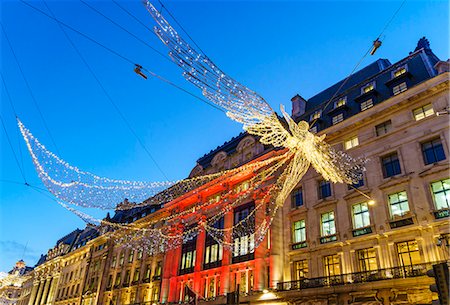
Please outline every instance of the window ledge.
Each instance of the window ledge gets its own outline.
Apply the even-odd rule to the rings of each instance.
[[[319,208],[327,205],[336,204],[338,201],[333,197],[331,196],[324,199],[319,199],[314,206],[315,208]]]
[[[420,177],[424,177],[430,175],[441,172],[442,171],[448,171],[449,167],[448,161],[447,158],[438,162],[426,165],[424,170],[418,174]]]
[[[370,234],[373,233],[373,227],[372,225],[364,227],[355,229],[352,230],[352,236],[354,237],[358,237],[364,235]]]
[[[377,187],[382,190],[396,185],[399,184],[409,182],[407,181],[411,180],[411,174],[413,173],[409,173],[405,174],[401,174],[387,178],[382,179],[386,181]]]
[[[437,219],[448,218],[450,215],[450,209],[448,208],[444,208],[446,209],[435,210],[434,209],[433,214],[436,220]]]
[[[393,217],[389,220],[389,224],[391,229],[394,229],[414,224],[414,219],[413,221],[414,215],[412,212],[409,212],[401,216],[397,216],[397,215]]]
[[[308,246],[306,241],[304,241],[300,242],[291,244],[291,248],[292,250],[296,250],[300,249],[305,248]]]
[[[337,241],[337,232],[336,234],[325,236],[320,237],[319,239],[319,243],[322,244],[333,242]]]

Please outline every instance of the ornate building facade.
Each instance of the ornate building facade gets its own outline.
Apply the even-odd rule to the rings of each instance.
[[[257,246],[251,229],[264,219],[264,209],[256,213],[247,235],[236,235],[232,232],[224,237],[231,247],[223,247],[205,231],[162,255],[150,256],[127,245],[115,243],[107,229],[89,226],[83,230],[76,230],[58,241],[56,246],[39,263],[34,272],[34,285],[30,295],[29,305],[58,304],[62,305],[101,304],[110,305],[182,303],[188,300],[185,287],[189,287],[198,296],[200,304],[233,304],[238,293],[240,303],[287,304],[427,304],[435,297],[428,288],[433,280],[425,275],[432,263],[449,260],[450,179],[448,162],[449,152],[448,115],[449,100],[449,63],[441,61],[433,54],[426,39],[422,38],[413,52],[393,65],[387,59],[380,59],[357,72],[342,86],[342,81],[307,100],[297,94],[292,100],[292,116],[298,121],[316,122],[310,129],[320,135],[327,134],[327,143],[356,157],[363,156],[369,160],[362,180],[357,185],[329,184],[310,168],[276,216],[268,233]],[[208,183],[160,206],[142,207],[116,213],[109,221],[126,223],[157,219],[174,211],[194,210],[208,218],[214,212],[195,208],[198,203],[219,201],[223,193],[232,193],[236,198],[248,190],[248,181],[255,174],[251,171],[244,171]],[[213,173],[277,155],[281,152],[261,144],[256,137],[243,133],[199,159],[190,177]],[[239,205],[229,210],[215,225],[218,229],[229,228],[251,213],[262,197],[262,193],[255,192]],[[189,225],[189,218],[179,221]],[[177,228],[175,220],[170,223]]]

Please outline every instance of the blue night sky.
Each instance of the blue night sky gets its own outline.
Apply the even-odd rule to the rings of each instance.
[[[306,99],[346,77],[400,5],[402,1],[194,1],[167,1],[166,5],[201,47],[225,72],[262,95],[277,110],[281,102],[290,110],[290,98],[298,93]],[[54,21],[18,1],[1,2],[1,20],[62,158],[74,165],[102,176],[121,179],[159,181],[166,179],[129,130]],[[225,117],[223,113],[156,79],[143,80],[134,73],[132,65],[74,32],[66,30],[98,77],[102,84],[170,180],[185,178],[201,156],[241,132],[241,126]],[[4,133],[1,129],[0,194],[0,271],[10,270],[14,262],[23,257],[30,266],[60,238],[74,229],[85,227],[82,221],[47,197],[23,185],[23,180]],[[365,59],[361,68],[381,57],[396,62],[413,51],[419,38],[425,35],[430,41],[431,47],[437,56],[445,60],[449,57],[448,1],[420,1],[408,0],[384,34],[383,45],[374,56]],[[184,80],[177,67],[79,1],[48,1],[54,14],[63,21],[112,49],[195,93],[201,93]],[[18,114],[27,127],[51,150],[55,150],[2,31],[1,36],[1,71]],[[28,182],[42,187],[22,139],[18,137],[14,116],[2,85],[1,114]],[[165,53],[166,49],[154,35],[111,2],[86,0],[91,5],[152,46]],[[153,22],[141,1],[119,1],[140,20],[152,28]],[[32,5],[48,13],[43,1],[31,1]]]

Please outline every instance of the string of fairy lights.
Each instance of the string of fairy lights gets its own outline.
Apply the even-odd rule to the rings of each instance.
[[[175,248],[204,232],[222,246],[235,250],[237,238],[246,237],[255,248],[263,241],[278,211],[311,166],[329,182],[353,184],[357,182],[365,169],[365,159],[353,157],[343,152],[334,150],[325,140],[325,135],[317,136],[309,131],[310,126],[306,121],[294,122],[281,105],[281,119],[261,96],[224,73],[203,52],[199,52],[183,39],[154,6],[149,0],[145,5],[158,26],[153,30],[169,50],[169,55],[182,70],[183,77],[201,90],[205,98],[225,111],[228,117],[242,124],[248,133],[257,137],[262,144],[279,148],[274,156],[252,162],[238,168],[176,181],[149,182],[122,180],[101,177],[71,165],[49,150],[18,120],[18,125],[27,147],[38,175],[46,187],[56,198],[59,204],[85,221],[108,229],[116,243],[146,251],[152,255]],[[80,210],[79,207],[107,210],[128,210],[168,204],[161,210],[153,215],[130,223],[120,223],[107,219],[98,219]],[[237,190],[232,187],[224,187],[215,200],[200,198],[194,203],[182,210],[172,209],[170,203],[182,196],[195,196],[210,185],[217,185],[227,181],[239,180],[242,175],[246,177],[245,188]],[[216,226],[217,222],[228,215],[237,207],[253,200],[254,206],[245,217],[229,226],[222,228]]]

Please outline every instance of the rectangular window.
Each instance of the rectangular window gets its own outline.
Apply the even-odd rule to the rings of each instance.
[[[119,266],[122,266],[124,262],[124,253],[121,253],[120,255]]]
[[[402,216],[409,212],[409,207],[407,195],[406,191],[396,193],[392,194],[391,193],[388,197],[390,209],[390,212],[392,217],[397,216]]]
[[[341,271],[340,260],[340,258],[338,254],[334,254],[336,255],[331,255],[323,257],[324,269],[325,276],[331,276],[340,275]]]
[[[344,142],[344,147],[346,150],[350,149],[359,145],[359,140],[357,136],[355,136],[349,139]]]
[[[298,188],[293,191],[291,196],[292,208],[294,208],[298,207],[303,206],[303,197],[302,188]]]
[[[373,107],[373,101],[374,100],[370,99],[368,100],[367,100],[361,103],[360,108],[361,106],[361,111],[364,111],[372,107]]]
[[[207,234],[206,236],[205,243],[204,269],[206,269],[220,266],[221,264],[223,253],[223,246],[216,241],[211,235]],[[219,230],[224,228],[224,217],[222,217],[212,225],[214,228]]]
[[[399,258],[399,262],[401,266],[407,266],[421,263],[421,258],[417,241],[413,240],[409,241],[408,241],[397,243],[397,250]]]
[[[321,181],[319,181],[318,187],[318,191],[319,199],[324,199],[331,196],[331,186],[329,181],[323,180]]]
[[[375,126],[377,136],[381,136],[388,133],[392,128],[392,126],[391,119],[380,124]]]
[[[393,94],[396,95],[397,95],[407,90],[407,86],[406,82],[404,82],[400,83],[400,84],[393,87]]]
[[[361,203],[355,204],[352,206],[353,226],[354,229],[364,228],[365,227],[370,226],[370,218],[368,204],[367,202],[363,202]]]
[[[425,118],[430,116],[434,114],[434,111],[431,103],[418,108],[417,108],[413,110],[413,114],[416,121],[418,121]]]
[[[336,101],[335,100],[334,107],[334,108],[338,108],[342,106],[346,105],[347,101],[347,98],[345,97],[340,99]]]
[[[140,269],[139,268],[135,269],[135,270],[133,278],[133,282],[135,282],[139,281],[140,271]]]
[[[139,249],[137,257],[139,259],[137,260],[141,260],[143,256],[143,252],[144,251],[140,250]]]
[[[449,209],[450,207],[450,178],[446,179],[431,183],[431,187],[433,195],[435,207],[436,210]]]
[[[128,261],[130,264],[133,260],[134,256],[134,250],[130,250],[129,257],[128,256]]]
[[[116,276],[115,281],[115,286],[116,286],[120,285],[121,281],[121,275],[119,272]]]
[[[130,283],[131,271],[129,270],[127,270],[125,275],[124,284],[126,285]]]
[[[111,288],[112,286],[113,280],[113,276],[111,273],[108,278],[107,284],[107,288]]]
[[[400,68],[394,71],[393,73],[393,77],[398,77],[406,73],[407,71],[406,67],[400,67]]]
[[[306,231],[305,220],[300,220],[293,223],[293,243],[298,243],[306,241]]]
[[[308,270],[309,272],[308,266],[308,262],[305,258],[304,260],[295,261],[294,264],[294,279],[296,280],[300,280],[308,277]]]
[[[146,268],[144,280],[148,280],[150,278],[151,272],[151,266],[152,265],[148,264],[147,263]]]
[[[401,174],[400,161],[399,161],[397,153],[394,153],[381,158],[382,164],[383,174],[384,178],[386,178],[400,174]]]
[[[321,214],[321,235],[322,237],[336,234],[334,211],[332,211],[325,213]]]
[[[425,142],[421,144],[424,161],[426,165],[438,162],[445,159],[445,155],[441,140],[440,138],[438,138]]]
[[[184,274],[193,272],[194,270],[195,263],[196,257],[196,238],[193,238],[193,239],[182,244],[182,252],[180,270],[180,274]]]
[[[344,117],[343,113],[341,113],[337,115],[332,117],[332,124],[334,125],[339,123],[343,121],[344,119]]]
[[[373,90],[374,90],[375,86],[374,82],[371,83],[367,85],[362,88],[361,93],[367,93]]]
[[[363,249],[356,251],[357,259],[358,261],[359,271],[363,272],[368,271],[374,271],[378,269],[377,261],[376,256],[376,250],[372,248],[366,248],[368,249]]]
[[[255,245],[254,233],[255,223],[254,213],[251,212],[254,210],[254,203],[239,207],[235,209],[234,214],[234,224],[237,225],[238,223],[243,224],[238,227],[246,227],[246,230],[233,229],[233,240],[234,244],[233,255],[233,263],[253,259],[254,255]]]
[[[114,255],[111,265],[111,267],[114,267],[112,268],[116,267],[117,257],[118,256]]]
[[[160,277],[162,274],[162,262],[160,261],[156,263],[158,264],[157,265],[155,271],[155,276]]]

